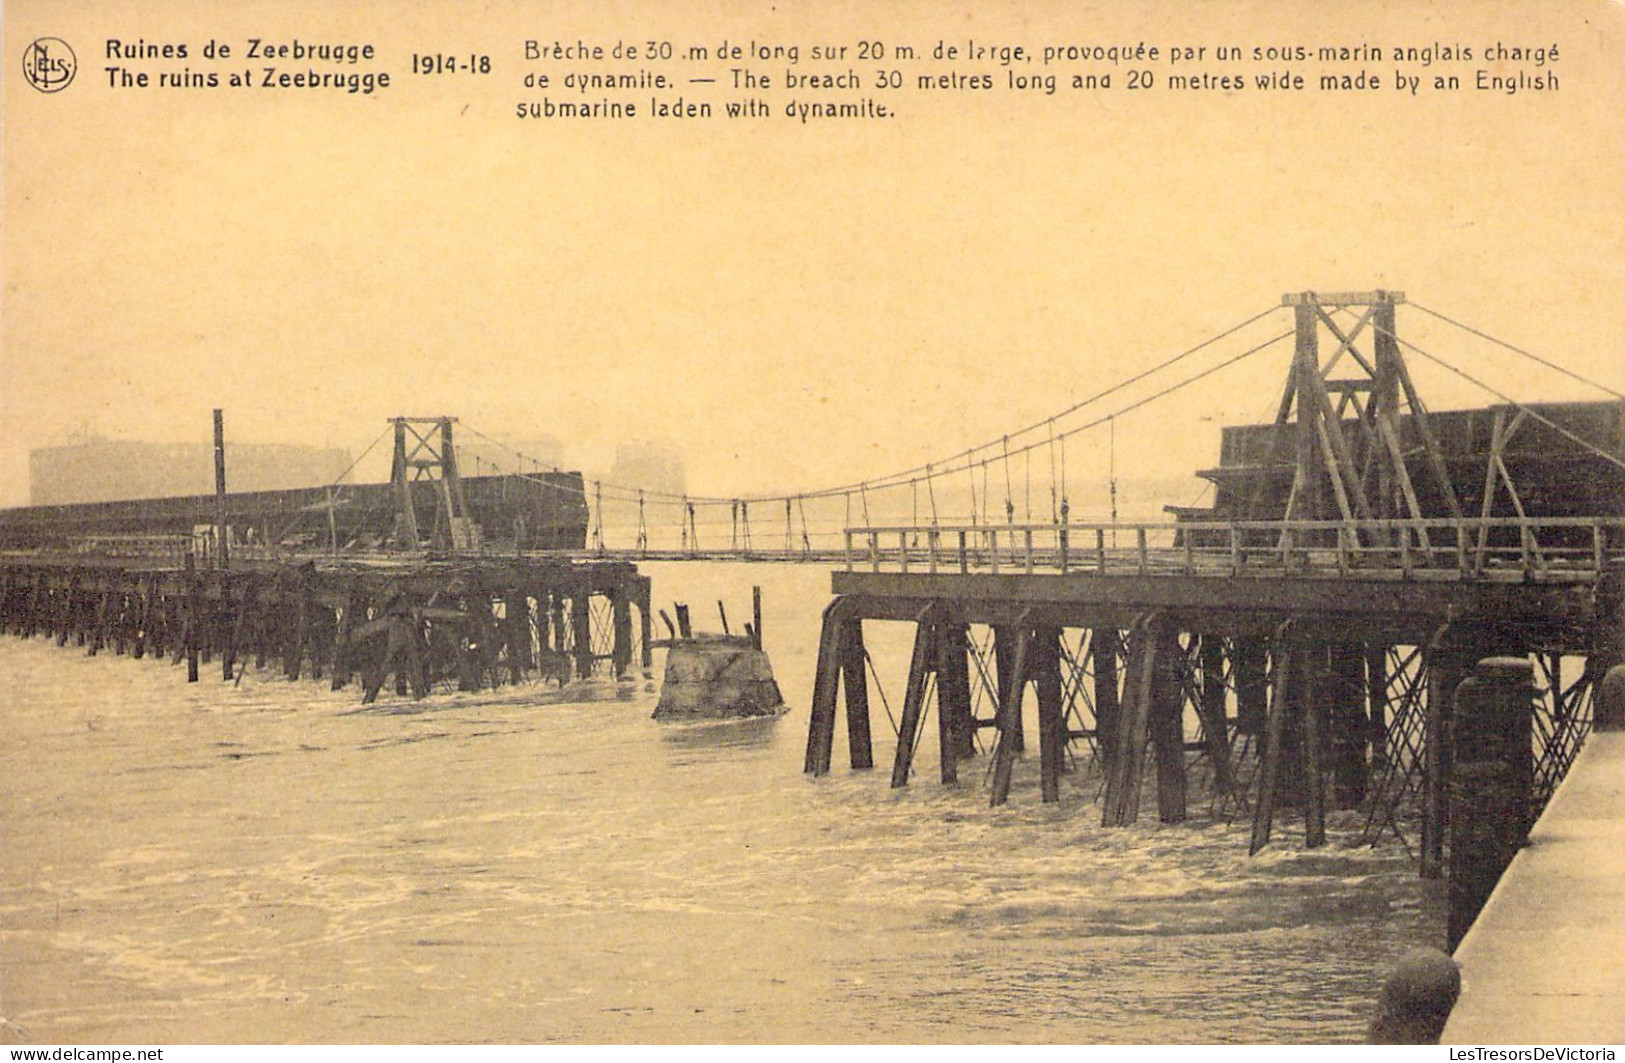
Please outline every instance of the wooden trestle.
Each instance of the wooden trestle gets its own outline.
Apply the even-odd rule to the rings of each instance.
[[[1157,813],[1164,823],[1186,819],[1194,778],[1205,779],[1216,813],[1251,815],[1253,851],[1267,844],[1284,808],[1300,809],[1309,847],[1324,843],[1327,810],[1365,808],[1368,837],[1403,833],[1419,807],[1422,872],[1436,876],[1441,868],[1450,764],[1449,709],[1452,691],[1482,657],[1509,654],[1534,660],[1543,692],[1532,709],[1537,743],[1534,803],[1544,802],[1577,750],[1589,724],[1590,692],[1608,667],[1625,659],[1625,567],[1612,557],[1604,571],[1549,581],[1363,578],[1356,571],[1325,577],[1289,572],[1232,576],[1126,571],[1018,572],[962,571],[839,571],[833,574],[834,599],[824,615],[804,770],[817,776],[829,771],[843,687],[852,768],[873,767],[864,622],[909,622],[916,628],[890,775],[894,788],[909,784],[918,740],[935,702],[942,783],[958,783],[983,734],[992,805],[1005,803],[1025,744],[1021,707],[1029,683],[1036,699],[1041,800],[1059,801],[1069,764],[1085,758],[1100,773],[1102,822],[1111,827],[1136,821],[1149,752],[1154,760]]]
[[[187,664],[188,680],[198,681],[200,666],[218,659],[223,679],[234,679],[251,660],[258,669],[275,662],[289,679],[328,676],[335,691],[359,677],[364,704],[374,701],[392,678],[395,692],[424,698],[438,683],[472,691],[533,678],[561,683],[606,669],[619,678],[638,660],[645,671],[651,666],[650,581],[627,562],[523,558],[472,558],[367,562],[323,558],[277,562],[232,561],[228,568],[200,567],[189,554],[180,563],[58,555],[0,557],[0,629],[24,637],[50,635],[58,644]]]

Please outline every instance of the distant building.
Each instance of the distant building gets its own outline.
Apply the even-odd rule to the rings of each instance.
[[[641,440],[618,443],[613,466],[606,480],[614,485],[680,496],[686,492],[686,472],[680,451],[670,444]]]
[[[210,444],[141,442],[94,438],[84,441],[30,451],[30,505],[51,505],[207,494],[214,491],[214,454]],[[347,450],[276,444],[235,444],[228,441],[226,455],[228,491],[237,492],[312,487],[335,482],[348,468],[352,460]]]

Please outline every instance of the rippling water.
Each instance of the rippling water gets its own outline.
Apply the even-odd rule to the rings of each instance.
[[[690,600],[702,630],[723,596],[737,619],[754,582],[765,586],[767,644],[792,713],[776,720],[685,726],[652,722],[657,682],[527,688],[359,707],[359,693],[252,672],[235,687],[210,675],[190,686],[179,668],[7,638],[0,641],[5,736],[0,751],[0,1003],[5,1035],[46,1042],[1015,1041],[1335,1041],[1360,1039],[1381,974],[1405,949],[1439,938],[1440,912],[1401,850],[1353,848],[1350,822],[1327,849],[1305,854],[1292,837],[1249,860],[1244,828],[1200,819],[1183,826],[1101,830],[1089,775],[1069,775],[1061,806],[1039,805],[1035,756],[1020,764],[1010,806],[993,811],[978,786],[939,787],[928,732],[915,785],[892,792],[883,773],[835,772],[816,782],[800,774],[819,613],[828,598],[828,573],[816,567],[650,565],[657,601]],[[872,625],[871,649],[894,692],[906,668],[904,633]],[[888,759],[892,744],[877,700],[877,756]]]

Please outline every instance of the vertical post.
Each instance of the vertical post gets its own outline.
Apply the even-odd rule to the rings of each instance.
[[[853,769],[862,770],[872,769],[874,765],[867,684],[867,657],[864,642],[861,618],[855,617],[841,622],[839,632],[840,643],[839,648],[841,680],[844,689],[850,764]]]
[[[394,450],[391,479],[396,491],[397,501],[397,540],[405,550],[416,550],[419,543],[419,533],[411,490],[411,474],[407,453],[407,426],[405,418],[394,418],[393,422],[394,436]]]
[[[1015,757],[1022,751],[1023,741],[1021,726],[1023,694],[1029,676],[1032,630],[1024,618],[1016,628],[1002,627],[996,629],[995,645],[999,676],[1000,698],[998,713],[998,739],[995,754],[990,805],[999,806],[1006,802],[1011,784]],[[1012,635],[1014,639],[1013,647],[1004,645]]]
[[[1154,615],[1139,621],[1129,635],[1128,673],[1103,800],[1102,826],[1127,826],[1137,819],[1152,696],[1159,647],[1155,635],[1160,618]]]
[[[959,718],[958,691],[952,689],[954,682],[950,676],[954,651],[955,626],[943,621],[939,626],[935,638],[936,659],[933,664],[937,677],[937,697],[940,782],[944,785],[956,785],[958,781],[957,764],[959,757]]]
[[[1294,306],[1295,340],[1293,379],[1296,386],[1296,427],[1295,510],[1284,515],[1287,519],[1322,520],[1318,438],[1316,419],[1318,414],[1315,385],[1320,376],[1318,356],[1318,306],[1314,304],[1310,293],[1304,293],[1303,298]]]
[[[239,608],[233,598],[231,581],[229,574],[222,577],[220,630],[222,639],[222,680],[233,681],[240,626],[236,619],[242,609],[247,609],[246,590],[243,605]]]
[[[571,591],[572,625],[574,648],[574,665],[576,677],[581,680],[591,675],[594,657],[591,639],[590,589],[584,581],[576,585]]]
[[[973,720],[965,624],[955,619],[943,621],[939,628],[937,649],[938,705],[942,735],[947,747],[942,760],[942,780],[945,784],[957,782],[957,760],[975,753],[975,724]]]
[[[1366,650],[1362,643],[1335,642],[1328,645],[1328,670],[1318,690],[1328,728],[1332,793],[1336,808],[1355,809],[1364,801],[1368,788],[1367,750],[1371,734],[1366,686]]]
[[[216,567],[225,570],[229,564],[228,528],[227,519],[225,448],[224,444],[223,409],[213,409],[213,431],[215,490],[216,558]]]
[[[453,437],[453,426],[456,418],[444,417],[438,420],[441,447],[440,452],[441,476],[443,486],[456,512],[448,512],[448,525],[451,549],[474,546],[468,537],[469,531],[466,520],[468,513]]]
[[[185,592],[187,597],[185,635],[185,650],[187,662],[187,682],[194,683],[199,681],[199,646],[201,635],[200,629],[202,614],[201,587],[194,554],[188,550],[184,562]]]
[[[763,649],[762,619],[762,594],[760,585],[753,585],[752,590],[753,616],[753,645],[758,650]]]
[[[1147,709],[1147,721],[1156,756],[1158,813],[1162,823],[1177,823],[1185,821],[1187,811],[1187,785],[1183,730],[1184,692],[1179,670],[1184,656],[1173,624],[1158,623],[1147,633],[1155,642],[1155,659]]]
[[[647,673],[652,667],[652,603],[651,580],[646,576],[637,577],[636,589],[640,620],[640,666]],[[541,601],[538,600],[538,612],[542,607]]]
[[[838,690],[841,668],[839,598],[825,608],[822,621],[809,724],[808,742],[804,763],[804,772],[818,776],[826,774],[830,769]],[[686,619],[686,610],[679,605],[679,619]]]
[[[1118,657],[1121,650],[1120,636],[1116,628],[1097,627],[1091,630],[1090,649],[1094,686],[1096,747],[1103,765],[1109,769],[1115,755],[1120,708],[1118,669]]]
[[[1381,642],[1365,644],[1365,659],[1368,741],[1370,749],[1372,768],[1386,767],[1388,760],[1387,692],[1388,682],[1387,663],[1388,647]]]
[[[631,602],[624,585],[618,583],[611,591],[611,597],[613,632],[612,657],[614,675],[617,679],[624,677],[630,668],[632,656]]]
[[[1227,708],[1228,692],[1224,674],[1224,643],[1220,636],[1209,633],[1200,636],[1201,710],[1203,737],[1214,770],[1214,788],[1216,795],[1234,792],[1235,784],[1231,761]]]
[[[1327,686],[1328,648],[1324,642],[1316,641],[1306,645],[1300,654],[1296,677],[1288,678],[1297,684],[1297,702],[1301,719],[1302,751],[1302,771],[1305,795],[1305,848],[1317,848],[1325,844],[1325,800],[1326,788],[1322,762],[1323,737],[1325,733],[1326,707],[1322,696]]]
[[[359,588],[359,580],[352,576],[349,590],[343,607],[335,637],[330,686],[332,690],[339,690],[347,684],[353,671],[354,661],[350,646],[350,638],[358,618],[365,622],[365,611]],[[245,593],[244,610],[248,608],[249,600]]]
[[[923,714],[925,688],[933,665],[932,656],[935,628],[931,615],[932,610],[928,607],[916,619],[916,635],[899,728],[898,744],[895,755],[891,783],[892,788],[899,788],[907,785],[919,725]]]
[[[1289,642],[1290,620],[1279,625],[1272,643],[1274,662],[1273,690],[1269,705],[1265,735],[1265,751],[1259,771],[1258,792],[1254,807],[1254,819],[1249,850],[1250,856],[1262,850],[1270,841],[1288,715],[1291,711],[1293,651]]]
[[[1018,699],[1013,716],[1006,725],[1007,707],[1006,702],[1015,670],[1015,650],[1019,642],[1025,639],[1017,630],[1006,625],[996,625],[993,630],[994,640],[995,675],[999,693],[999,702],[996,708],[996,729],[1001,737],[1001,742],[1008,726],[1014,754],[1024,752],[1025,747],[1023,724]]]
[[[327,485],[325,489],[326,509],[330,543],[330,554],[336,558],[338,554],[338,544],[336,524],[335,502],[332,485]]]
[[[1236,637],[1232,643],[1232,670],[1237,699],[1237,733],[1243,736],[1259,736],[1265,732],[1268,709],[1267,649],[1265,640],[1254,636]]]
[[[1033,680],[1038,704],[1042,797],[1044,803],[1054,803],[1060,801],[1060,778],[1065,769],[1066,745],[1069,737],[1065,718],[1060,657],[1061,629],[1044,625],[1034,630],[1031,656]]]

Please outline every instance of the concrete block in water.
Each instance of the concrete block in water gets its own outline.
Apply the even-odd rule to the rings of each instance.
[[[747,638],[723,636],[702,636],[670,645],[660,697],[654,715],[654,719],[727,719],[777,715],[785,711],[782,696],[776,683],[768,656]]]

